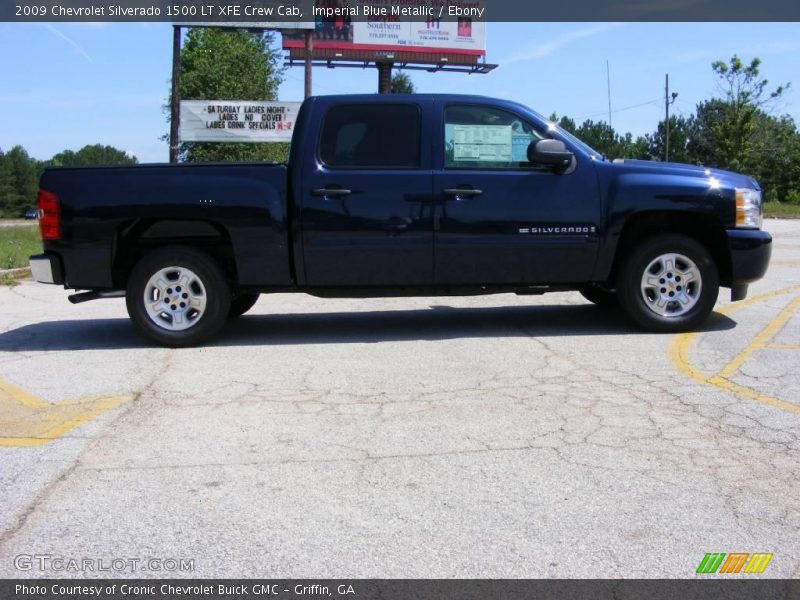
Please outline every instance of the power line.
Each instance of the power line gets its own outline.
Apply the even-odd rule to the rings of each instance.
[[[662,102],[662,98],[656,98],[648,101],[612,110],[611,113],[617,113],[653,104]],[[606,115],[609,111],[605,108],[604,110],[588,113],[584,113],[571,116],[575,119]]]
[[[607,84],[608,106],[608,124],[611,128],[611,118],[612,112],[611,95],[610,72],[609,62],[607,58],[606,62],[607,70]]]
[[[343,90],[330,87],[330,86],[320,84],[316,82],[314,87],[322,88],[326,90],[341,94],[346,93]],[[287,72],[285,74],[285,78],[292,81],[299,83],[304,83],[304,80],[294,76]]]

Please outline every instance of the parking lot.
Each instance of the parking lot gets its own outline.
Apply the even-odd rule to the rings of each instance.
[[[136,335],[120,298],[71,306],[64,289],[27,282],[0,290],[0,577],[106,575],[27,566],[18,556],[45,555],[70,559],[157,559],[152,563],[111,571],[111,575],[167,576],[158,560],[193,560],[190,576],[295,577],[691,577],[707,552],[766,552],[774,555],[763,577],[800,577],[800,221],[767,221],[775,240],[772,265],[766,278],[751,287],[748,301],[730,305],[724,289],[715,314],[700,332],[675,336],[638,333],[615,311],[596,308],[574,292],[532,297],[419,298],[374,300],[321,300],[302,295],[264,295],[250,314],[233,323],[209,347],[174,350],[150,347]]]

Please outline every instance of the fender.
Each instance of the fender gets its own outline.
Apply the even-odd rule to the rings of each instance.
[[[594,276],[595,281],[606,281],[612,276],[621,244],[639,223],[639,234],[678,231],[689,233],[713,249],[723,238],[725,229],[735,224],[735,202],[733,191],[716,184],[718,180],[706,176],[700,177],[692,170],[689,175],[676,168],[670,174],[656,169],[629,170],[621,168],[623,163],[596,163],[600,183],[605,227],[602,235]]]

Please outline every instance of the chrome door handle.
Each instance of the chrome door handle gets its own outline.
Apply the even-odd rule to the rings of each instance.
[[[480,195],[484,192],[482,190],[473,188],[448,188],[443,190],[443,192],[445,195],[457,197],[471,197]]]
[[[322,188],[312,189],[311,193],[315,196],[328,197],[339,197],[348,195],[352,193],[350,189],[328,187]]]

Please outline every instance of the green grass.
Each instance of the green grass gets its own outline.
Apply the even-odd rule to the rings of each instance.
[[[781,218],[800,218],[800,204],[796,204],[773,202],[766,202],[764,205],[764,217]]]
[[[28,259],[30,255],[41,253],[42,249],[38,226],[34,225],[20,225],[16,226],[0,227],[0,270],[16,268],[28,266]]]

